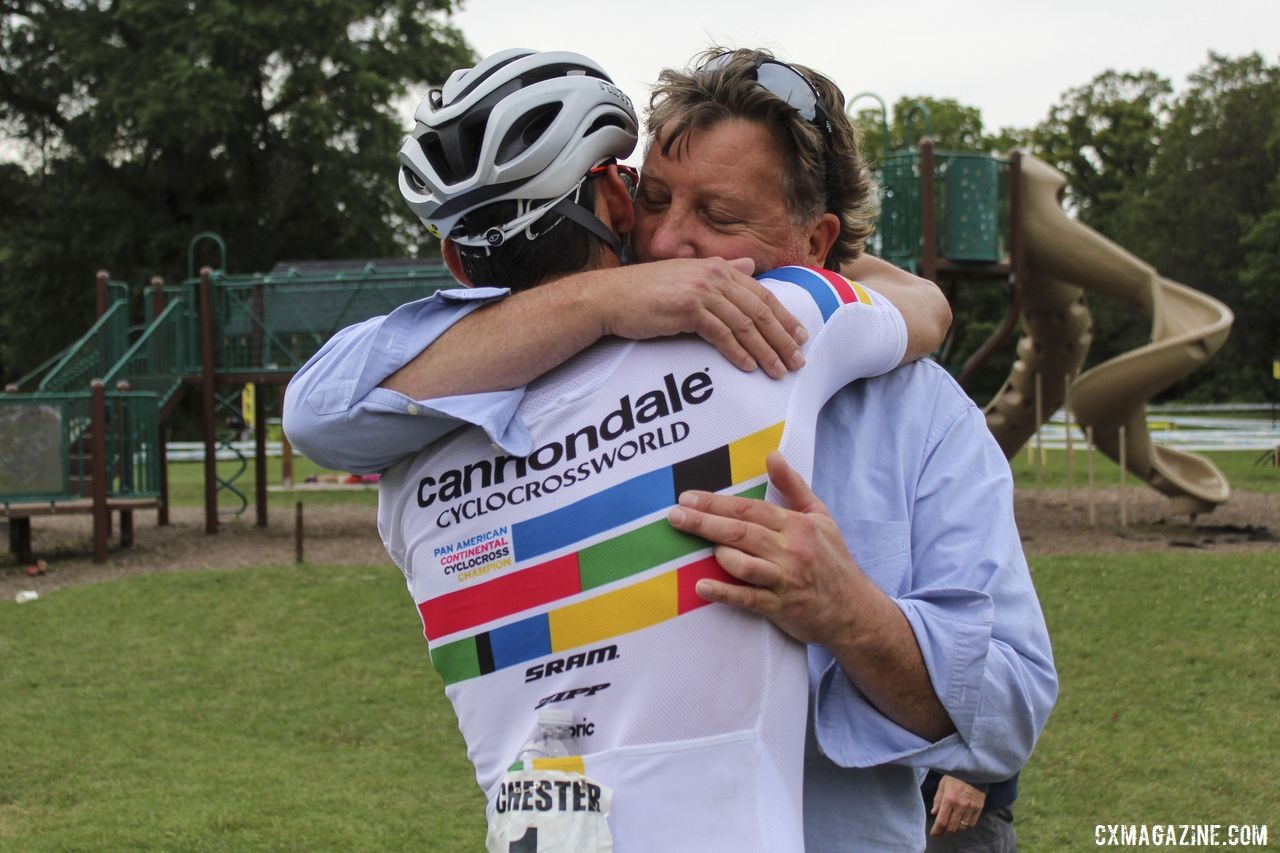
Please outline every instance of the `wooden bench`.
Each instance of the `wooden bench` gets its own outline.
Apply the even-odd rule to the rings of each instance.
[[[105,498],[101,512],[96,511],[95,502],[91,497],[68,500],[15,503],[0,503],[0,520],[9,523],[9,551],[19,563],[30,562],[33,557],[30,518],[37,516],[88,514],[94,516],[94,558],[97,563],[105,560],[108,541],[111,535],[110,515],[113,510],[120,513],[120,547],[131,547],[133,543],[133,511],[161,507],[159,498]]]

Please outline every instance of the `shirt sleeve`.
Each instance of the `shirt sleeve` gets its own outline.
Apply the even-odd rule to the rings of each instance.
[[[933,743],[906,730],[876,710],[850,681],[827,651],[810,649],[811,678],[815,686],[815,731],[825,754],[845,767],[868,767],[891,763],[934,769],[976,781],[1000,781],[1015,775],[1027,761],[1057,696],[1057,680],[1046,626],[1021,547],[1013,514],[1011,482],[1007,462],[989,435],[981,411],[970,405],[933,435],[911,508],[911,589],[893,599],[910,623],[936,693],[956,726],[957,732]]]
[[[757,277],[799,320],[811,337],[806,353],[818,353],[844,371],[844,382],[889,372],[905,358],[908,334],[904,318],[898,309],[883,295],[837,273],[815,267],[789,266],[769,271]]]
[[[510,293],[504,288],[450,289],[399,307],[387,315],[370,319],[337,332],[297,373],[287,387],[283,409],[284,430],[292,443],[307,457],[323,467],[359,473],[381,471],[460,426],[470,424],[482,427],[494,443],[512,452],[529,446],[529,436],[514,415],[525,391],[518,389],[418,400],[378,386],[467,314]]]

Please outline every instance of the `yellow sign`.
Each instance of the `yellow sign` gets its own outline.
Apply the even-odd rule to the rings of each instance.
[[[1273,376],[1275,379],[1280,380],[1280,360],[1273,360]]]
[[[254,428],[255,392],[255,383],[247,383],[242,390],[241,399],[241,412],[243,421],[248,428]]]

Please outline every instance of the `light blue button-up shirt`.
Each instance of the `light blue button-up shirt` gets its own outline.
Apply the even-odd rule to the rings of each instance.
[[[924,811],[918,787],[927,767],[950,771],[974,781],[1007,779],[1023,767],[1056,699],[1057,684],[1047,632],[1014,524],[1010,470],[977,408],[946,373],[932,362],[919,362],[843,388],[822,410],[816,438],[815,490],[832,512],[859,567],[902,609],[917,639],[935,691],[958,729],[954,735],[929,743],[877,712],[822,647],[809,648],[811,708],[805,767],[806,847],[812,851],[919,850],[924,846]],[[507,452],[526,455],[533,447],[516,414],[523,389],[416,401],[376,386],[469,311],[506,293],[496,288],[442,292],[338,333],[292,380],[285,398],[285,430],[300,451],[324,466],[357,472],[380,470],[461,425],[476,424]]]
[[[377,386],[413,358],[453,324],[476,309],[508,294],[507,289],[486,287],[444,290],[338,332],[295,374],[286,391],[283,416],[284,430],[295,447],[322,467],[356,473],[377,473],[462,425],[475,424],[484,429],[491,440],[509,452],[524,455],[532,450],[529,434],[515,416],[524,389],[419,400]]]

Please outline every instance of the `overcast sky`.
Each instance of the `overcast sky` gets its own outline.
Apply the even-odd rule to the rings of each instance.
[[[1259,50],[1272,65],[1280,61],[1280,0],[970,0],[961,3],[944,0],[661,0],[605,3],[594,0],[466,0],[455,22],[481,56],[510,47],[574,50],[598,60],[641,108],[647,103],[646,88],[663,66],[681,65],[708,43],[768,47],[783,58],[811,65],[834,79],[849,96],[865,91],[876,92],[890,104],[903,95],[929,95],[979,107],[988,132],[1004,126],[1028,127],[1042,120],[1064,90],[1083,84],[1104,70],[1153,69],[1182,89],[1187,75],[1206,61],[1210,50],[1235,56]]]

